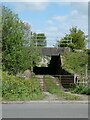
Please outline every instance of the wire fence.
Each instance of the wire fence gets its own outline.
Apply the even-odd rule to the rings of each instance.
[[[82,77],[84,78],[80,79],[78,78],[76,82],[77,86],[78,85],[88,86],[89,82],[88,78]]]
[[[52,79],[52,80],[56,79],[58,83],[57,84],[61,83],[63,85],[68,85],[66,86],[70,85],[68,86],[72,85],[76,84],[74,85],[79,85],[88,86],[89,82],[89,81],[88,77],[87,80],[84,76],[82,79],[78,79],[80,78],[75,75],[49,75]],[[45,78],[46,80],[48,75],[41,75],[44,77],[42,77],[44,81]]]

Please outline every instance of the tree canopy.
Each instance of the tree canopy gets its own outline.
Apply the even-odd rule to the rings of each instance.
[[[24,39],[24,30],[23,25],[19,18],[18,19],[18,15],[14,14],[13,13],[11,10],[4,6],[2,6],[2,57],[3,69],[10,72],[13,71],[15,74],[17,70],[18,71],[19,71],[21,67],[22,61],[21,56],[22,58],[22,51],[24,46],[23,45],[24,41],[23,37]]]
[[[69,29],[69,31],[70,33],[65,35],[63,38],[58,41],[56,42],[58,42],[58,46],[61,47],[69,47],[73,49],[81,49],[81,50],[85,49],[87,40],[87,36],[85,34],[82,30],[77,28],[78,27],[73,27]]]
[[[35,34],[32,34],[31,30],[31,26],[27,23],[26,22],[22,22],[19,18],[17,14],[14,14],[11,10],[4,6],[2,6],[2,68],[4,71],[8,71],[11,75],[11,73],[16,74],[19,72],[32,67],[33,66],[32,61],[38,62],[40,57],[40,50],[39,52],[38,47],[36,49],[35,43]],[[44,34],[41,34],[43,38],[40,39],[41,42],[42,40],[44,44],[43,44],[45,47],[46,43],[46,38]]]
[[[32,39],[32,41],[35,46],[39,46],[40,48],[40,46],[43,47],[47,45],[46,38],[45,34],[44,33],[40,33],[36,34],[38,33],[33,33],[31,37]]]

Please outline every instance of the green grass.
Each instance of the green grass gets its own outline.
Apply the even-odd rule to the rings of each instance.
[[[78,85],[73,87],[69,90],[73,93],[81,94],[90,95],[90,86],[80,85]]]
[[[80,100],[80,97],[77,96],[69,93],[67,93],[59,88],[55,83],[54,83],[52,78],[48,76],[46,76],[45,79],[45,83],[49,92],[53,94],[55,94],[59,97],[61,97],[66,100]]]
[[[2,82],[0,80],[0,102],[2,99]]]
[[[69,52],[71,53],[64,54],[62,58],[63,59],[63,63],[64,63],[62,67],[68,71],[72,73],[77,73],[75,74],[81,75],[85,77],[86,73],[86,64],[88,64],[88,56],[86,52]]]
[[[30,79],[27,79],[27,80],[11,75],[9,75],[5,73],[3,73],[2,78],[2,100],[11,100],[9,101],[18,100],[38,100],[43,99],[44,96],[40,86],[39,81],[36,81],[38,80],[34,77]]]

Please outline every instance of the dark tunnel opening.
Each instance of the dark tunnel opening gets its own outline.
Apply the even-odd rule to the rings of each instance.
[[[63,69],[62,70],[61,61],[60,55],[57,56],[51,56],[50,64],[48,64],[48,67],[36,67],[38,66],[33,67],[33,72],[37,75],[72,75],[72,74]]]
[[[39,67],[35,66],[33,69],[33,72],[37,75],[50,75],[54,77],[56,77],[61,81],[62,85],[62,86],[66,88],[67,86],[71,86],[69,85],[74,83],[74,74],[72,74],[62,68],[61,64],[61,60],[60,55],[56,56],[51,56],[50,65],[49,63],[48,67]]]

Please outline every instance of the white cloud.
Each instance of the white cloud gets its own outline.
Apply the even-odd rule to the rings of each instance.
[[[88,26],[88,14],[83,15],[85,14],[80,14],[79,11],[75,10],[71,11],[68,15],[62,16],[55,16],[52,18],[53,22],[55,22],[59,25],[57,27],[61,28],[63,30],[67,29],[73,26],[75,26],[80,27],[78,28],[85,30],[83,31],[87,32]]]
[[[50,0],[1,0],[1,2],[48,2]]]
[[[58,32],[58,28],[54,26],[50,26],[52,27],[47,28],[47,31],[54,32],[54,31]]]
[[[15,8],[15,10],[16,12],[21,11],[27,10],[30,11],[28,10],[37,11],[41,11],[46,9],[49,3],[49,1],[47,0],[4,0],[1,2],[14,2],[18,4],[14,4]]]
[[[80,14],[84,14],[84,15],[88,13],[88,2],[78,2],[80,3],[75,4],[77,3],[71,3],[72,8],[77,10]]]
[[[90,1],[88,0],[63,0],[65,1],[61,0],[1,0],[1,2],[63,2],[61,3],[68,2],[66,3],[71,2],[85,2],[83,3],[88,2]]]
[[[70,2],[59,2],[61,1],[57,2],[56,3],[61,6],[65,6],[70,5]]]
[[[30,3],[26,3],[26,8],[25,8],[26,10],[28,6],[28,11],[30,9],[31,10],[35,10],[35,11],[39,10],[43,10],[46,9],[46,8],[48,4],[49,3],[37,2],[34,2]]]
[[[75,0],[70,1],[68,0],[68,3],[67,0],[63,2],[60,0],[58,3],[56,0],[56,3],[62,7],[65,6],[71,6],[73,10],[74,9],[78,11],[79,11],[79,13],[83,14],[87,14],[88,10],[88,1],[90,5],[90,3],[89,0],[85,0],[84,2],[84,0],[80,1],[81,0],[77,0],[73,1]],[[60,3],[60,1],[61,1],[61,2]]]
[[[51,25],[47,28],[49,29],[46,29],[46,35],[48,38],[48,44],[51,45],[55,44],[58,36],[59,40],[61,38],[66,34],[64,33],[69,33],[69,29],[72,27],[76,27],[76,26],[80,29],[86,33],[84,34],[88,34],[88,14],[80,14],[80,12],[76,9],[75,9],[68,14],[64,16],[60,15],[62,16],[53,16],[49,21],[49,23],[55,23],[53,24],[49,24]]]
[[[73,9],[70,13],[66,15],[54,16],[49,20],[47,22],[47,27],[42,30],[37,30],[38,32],[42,32],[41,31],[45,32],[45,33],[48,38],[48,44],[51,45],[55,44],[55,43],[57,39],[57,37],[60,38],[64,36],[66,32],[67,33],[68,33],[70,28],[73,26],[76,26],[82,30],[87,34],[88,32],[88,4],[86,3],[75,3],[71,2],[73,3],[60,3],[63,5],[69,4],[71,5]],[[23,11],[21,10],[25,10],[25,9],[29,11],[30,10],[37,10],[35,11],[40,10],[38,11],[46,9],[48,4],[49,3],[46,3],[48,0],[44,0],[45,3],[42,2],[39,3],[37,0],[37,2],[27,3],[25,0],[25,3],[21,5],[21,9],[19,4],[17,7],[17,9]],[[41,1],[43,0],[39,0]],[[23,1],[24,3],[24,0]],[[32,27],[33,29],[33,26]]]
[[[19,2],[18,4],[14,4],[15,6],[15,10],[16,12],[20,11],[18,12],[22,11],[21,12],[26,10],[31,11],[42,11],[46,9],[48,5],[48,3],[46,1],[45,3],[41,2]]]
[[[63,22],[67,19],[67,15],[63,16],[55,16],[51,19],[61,22],[59,21],[63,21]]]
[[[63,0],[65,1],[61,0],[50,0],[53,2],[89,2],[89,0]]]
[[[72,10],[70,14],[73,16],[78,15],[78,11],[77,10],[73,10],[73,12]]]
[[[48,20],[47,22],[48,26],[52,26],[54,24],[52,20]]]

